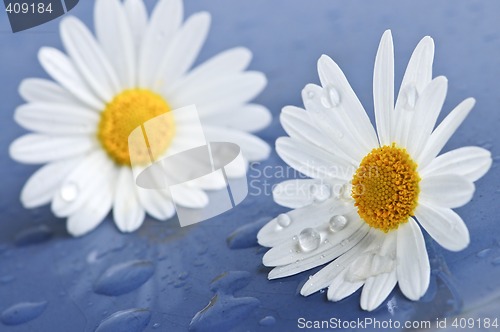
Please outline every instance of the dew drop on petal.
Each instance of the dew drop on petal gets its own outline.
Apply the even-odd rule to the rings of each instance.
[[[291,223],[291,218],[286,214],[280,214],[277,218],[277,222],[280,227],[284,228],[288,227]]]
[[[307,228],[303,230],[302,230],[298,237],[299,244],[302,250],[306,252],[314,250],[318,248],[320,244],[321,240],[321,238],[320,234],[313,229],[311,228]]]
[[[416,87],[412,84],[405,86],[404,95],[403,93],[404,102],[403,104],[407,110],[412,110],[415,108],[418,97],[418,93]]]
[[[313,91],[309,90],[307,93],[307,97],[310,99],[313,99],[315,97],[315,93]]]
[[[338,92],[334,87],[330,86],[328,87],[327,88],[327,92],[331,106],[332,107],[337,107],[340,103],[340,96]]]
[[[68,202],[72,202],[73,201],[77,198],[78,192],[79,192],[78,187],[75,183],[71,182],[67,183],[68,184],[63,185],[61,189],[60,190],[60,194],[62,199]]]
[[[331,194],[331,190],[329,186],[324,184],[321,184],[317,185],[312,185],[310,188],[311,195],[312,195],[315,202],[322,202],[330,198]]]
[[[348,222],[348,218],[343,215],[336,215],[332,217],[331,218],[329,222],[329,227],[332,232],[338,232],[345,228]]]

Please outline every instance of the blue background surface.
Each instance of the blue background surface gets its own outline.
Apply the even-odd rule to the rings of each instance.
[[[9,143],[25,131],[12,121],[13,110],[22,103],[16,89],[24,77],[47,77],[36,60],[37,49],[46,45],[61,48],[57,20],[24,32],[12,34],[5,13],[0,14],[0,166],[2,187],[0,193],[0,331],[147,331],[183,331],[188,329],[193,318],[217,294],[211,305],[194,319],[191,330],[273,331],[296,330],[298,317],[324,320],[334,316],[345,320],[369,317],[385,320],[412,320],[433,319],[437,316],[500,317],[500,224],[497,212],[500,193],[499,185],[500,69],[500,2],[495,0],[424,0],[342,1],[320,0],[219,0],[201,1],[185,0],[187,14],[207,9],[214,17],[211,32],[199,58],[200,62],[227,48],[243,45],[253,50],[254,58],[250,68],[265,72],[269,81],[268,88],[256,99],[274,112],[273,124],[258,134],[273,145],[276,138],[284,134],[278,120],[280,109],[286,105],[301,105],[300,92],[306,83],[317,82],[316,61],[322,53],[330,55],[342,68],[372,119],[372,70],[379,39],[386,28],[392,29],[395,44],[396,82],[398,87],[413,48],[424,35],[432,35],[436,44],[434,74],[449,77],[449,92],[441,119],[460,101],[471,95],[477,99],[476,108],[444,149],[448,150],[466,145],[479,145],[490,150],[494,158],[492,170],[477,183],[475,196],[471,203],[457,210],[469,227],[472,242],[467,249],[457,253],[448,252],[427,238],[432,268],[431,287],[420,303],[408,302],[396,288],[382,306],[372,313],[359,310],[359,293],[339,303],[327,302],[325,292],[305,298],[298,294],[301,284],[317,269],[284,279],[267,281],[268,270],[260,262],[265,249],[257,246],[254,235],[261,224],[286,209],[275,205],[270,196],[254,194],[284,179],[262,179],[250,186],[250,196],[238,207],[211,220],[181,229],[176,218],[162,223],[148,219],[135,234],[120,234],[109,216],[97,230],[82,238],[73,239],[66,233],[64,220],[55,218],[47,207],[30,210],[23,209],[19,201],[21,187],[37,167],[17,164],[8,157]],[[93,1],[82,1],[71,12],[89,25],[92,21]],[[274,153],[267,161],[252,167],[248,176],[254,180],[267,165],[285,165]],[[227,271],[214,284],[210,281]],[[145,0],[150,9],[156,2]]]

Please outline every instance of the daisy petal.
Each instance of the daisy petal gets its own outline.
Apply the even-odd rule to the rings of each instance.
[[[132,32],[124,8],[118,0],[98,0],[95,5],[94,16],[96,35],[103,50],[107,57],[111,62],[120,81],[121,88],[131,88],[135,86],[135,50]]]
[[[349,237],[345,239],[343,243],[338,244],[323,252],[322,255],[314,255],[287,265],[275,267],[268,275],[268,279],[273,279],[280,278],[296,274],[330,262],[338,257],[339,257],[335,262],[339,261],[343,256],[347,252],[353,248],[355,248],[366,235],[369,231],[369,226],[362,226]],[[328,282],[317,289],[318,290],[327,286],[329,282]]]
[[[46,79],[29,78],[22,81],[19,87],[19,93],[26,101],[31,102],[70,104],[80,103],[72,95],[58,84]]]
[[[340,201],[336,199],[330,199],[323,202],[290,211],[279,216],[273,219],[262,228],[257,235],[258,243],[263,246],[272,247],[277,245],[291,238],[295,235],[300,233],[304,228],[311,227],[315,227],[328,222],[333,215],[342,215],[350,212],[354,210],[353,206]],[[290,220],[290,225],[284,228],[278,225],[278,219],[282,218],[286,215]]]
[[[188,187],[187,185],[180,185],[175,187],[175,195],[176,196],[172,197],[174,203],[183,207],[190,208],[203,208],[207,206],[209,202],[208,196],[203,190],[195,188]]]
[[[352,89],[344,74],[338,65],[329,57],[325,55],[322,55],[318,62],[318,71],[322,86],[325,87],[333,87],[338,91],[340,99],[340,105],[345,113],[350,117],[352,123],[357,124],[352,128],[355,137],[360,137],[366,142],[365,145],[372,147],[376,147],[378,144],[377,136],[368,116],[358,98]]]
[[[21,193],[21,202],[25,208],[34,208],[49,203],[59,188],[60,185],[66,175],[77,165],[80,160],[79,158],[74,158],[66,160],[50,163],[45,165],[36,171],[28,180],[24,186]]]
[[[39,61],[47,73],[63,87],[68,90],[71,94],[79,100],[93,109],[99,111],[105,108],[103,101],[99,100],[81,76],[69,58],[64,54],[58,50],[53,48],[44,47],[40,49],[38,55]]]
[[[226,128],[219,128],[207,125],[203,127],[207,140],[210,142],[231,142],[236,144],[240,147],[244,157],[250,161],[257,161],[266,159],[270,153],[270,148],[268,144],[256,136],[242,131]]]
[[[93,230],[102,222],[109,212],[111,210],[113,197],[113,192],[109,183],[100,188],[97,192],[90,196],[83,206],[77,211],[68,217],[66,226],[69,233],[73,236],[81,236]]]
[[[256,132],[268,126],[272,120],[272,116],[269,110],[263,106],[255,104],[247,104],[238,108],[231,110],[210,115],[203,119],[203,122],[209,125],[229,127],[238,130],[249,132]]]
[[[444,76],[440,76],[431,81],[423,91],[421,96],[416,103],[415,113],[412,119],[412,127],[408,134],[408,140],[405,145],[410,155],[418,155],[427,142],[434,127],[445,100],[448,85],[448,81]]]
[[[467,228],[460,216],[451,209],[434,206],[420,203],[415,212],[415,215],[418,221],[434,240],[447,250],[454,251],[459,251],[467,247],[470,241],[469,233]]]
[[[372,232],[368,232],[354,247],[338,258],[323,268],[315,274],[305,283],[300,292],[304,296],[310,295],[330,285],[334,279],[343,271],[347,270],[347,267],[363,252],[369,247],[376,237]],[[332,298],[337,298],[337,296],[332,296]],[[334,288],[331,292],[335,293]]]
[[[172,84],[167,85],[164,92],[168,95],[175,95],[180,91],[193,89],[198,90],[208,82],[212,81],[215,78],[223,76],[230,76],[246,69],[250,62],[253,54],[247,49],[242,47],[237,47],[220,53],[197,67],[183,77]]]
[[[146,8],[143,0],[124,0],[124,7],[130,27],[130,31],[132,35],[132,39],[134,43],[135,48],[138,49],[142,41],[148,25],[148,17]]]
[[[138,229],[141,225],[145,217],[145,212],[139,201],[137,190],[133,178],[131,170],[127,167],[122,167],[119,171],[114,198],[113,211],[113,215],[116,225],[121,232],[132,232]]]
[[[298,171],[312,178],[320,178],[328,180],[332,180],[336,179],[342,182],[348,182],[355,170],[352,164],[349,163],[335,154],[329,153],[305,142],[288,137],[279,137],[276,142],[276,150],[279,156],[289,165]]]
[[[464,205],[472,199],[475,188],[474,184],[463,176],[452,174],[439,175],[429,176],[422,179],[419,186],[421,191],[419,199],[423,202],[430,202],[435,205],[450,208],[456,208]]]
[[[379,275],[368,278],[365,282],[361,296],[360,305],[363,310],[372,311],[378,307],[389,295],[395,286],[397,282],[396,270],[391,271],[393,272],[379,274]]]
[[[121,89],[116,74],[101,48],[86,26],[78,19],[70,16],[62,20],[60,30],[63,43],[68,53],[81,74],[85,79],[96,95],[106,102],[111,100]]]
[[[77,156],[85,153],[94,147],[94,143],[86,137],[55,137],[38,134],[27,134],[15,140],[10,146],[9,151],[11,158],[19,162],[31,164],[39,164],[61,159]]]
[[[375,116],[378,136],[380,141],[380,145],[390,145],[393,139],[393,133],[391,133],[391,129],[394,113],[394,54],[392,36],[390,30],[386,30],[383,35],[378,49],[375,61],[373,84],[373,92]]]
[[[28,103],[21,106],[16,109],[14,116],[16,122],[25,128],[37,132],[52,135],[69,135],[90,134],[95,132],[99,121],[99,117],[97,113],[77,105],[71,104]]]
[[[52,212],[59,217],[67,217],[73,214],[79,210],[88,202],[90,198],[102,190],[107,190],[107,186],[113,186],[115,179],[115,170],[114,165],[103,151],[97,150],[84,157],[77,167],[72,170],[64,179],[57,194],[53,198],[51,206]]]
[[[164,55],[157,69],[156,78],[152,83],[154,87],[160,88],[162,90],[171,82],[175,82],[191,67],[206,39],[210,24],[210,13],[202,12],[193,15],[187,20],[179,31],[175,34]]]
[[[468,180],[474,182],[483,176],[488,171],[492,164],[491,154],[488,150],[478,147],[470,146],[456,149],[443,154],[434,159],[430,164],[419,172],[422,177],[437,175],[452,174],[456,174],[464,177]]]
[[[458,105],[438,126],[431,135],[424,149],[416,158],[418,164],[420,169],[424,169],[439,153],[449,139],[467,116],[475,104],[475,100],[472,98],[468,98]]]
[[[419,227],[413,218],[409,218],[408,222],[400,225],[397,231],[397,277],[400,288],[404,295],[410,299],[415,301],[420,299],[424,294],[429,286],[430,276],[430,267],[423,235]]]
[[[337,275],[333,279],[333,280],[328,288],[327,296],[328,300],[335,302],[339,301],[351,295],[359,289],[364,283],[364,281],[359,281],[351,282],[345,279],[346,274],[348,269],[344,269]]]
[[[297,179],[295,180],[289,180],[279,183],[273,190],[273,199],[275,203],[293,209],[307,206],[313,203],[315,199],[311,189],[320,187],[323,183],[323,181],[316,179]]]
[[[157,190],[152,190],[144,189],[137,187],[139,198],[140,203],[144,208],[148,214],[159,220],[166,220],[172,217],[175,213],[175,208],[171,200],[168,195],[164,194]]]
[[[166,51],[182,22],[183,16],[183,2],[180,0],[160,0],[152,12],[151,18],[143,39],[140,52],[138,68],[139,82],[139,87],[151,87],[158,72],[158,65],[161,63]]]

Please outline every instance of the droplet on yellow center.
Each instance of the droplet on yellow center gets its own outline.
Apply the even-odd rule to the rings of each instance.
[[[417,165],[411,158],[405,149],[399,148],[394,144],[373,149],[369,154],[364,157],[352,180],[352,196],[358,209],[358,213],[366,223],[373,227],[386,232],[397,229],[400,224],[407,222],[409,217],[413,215],[418,200],[420,179],[417,169]]]
[[[147,153],[134,153],[134,162],[145,163],[149,162],[151,157],[155,159],[165,151],[170,144],[175,132],[175,127],[172,114],[170,112],[171,108],[161,96],[155,93],[145,89],[130,89],[122,92],[114,97],[112,101],[107,104],[101,115],[97,136],[102,146],[112,160],[113,159],[118,165],[130,165],[130,157],[128,143],[128,137],[134,129],[144,124],[149,120],[162,115],[162,121],[153,121],[148,124],[148,129],[147,133],[148,145],[155,147]]]

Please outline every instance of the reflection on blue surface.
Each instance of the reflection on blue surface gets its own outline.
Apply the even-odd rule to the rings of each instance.
[[[315,63],[322,53],[329,54],[340,64],[368,112],[372,114],[372,66],[380,36],[388,27],[392,29],[395,43],[397,87],[413,48],[424,35],[431,35],[436,43],[435,75],[446,75],[450,82],[448,96],[441,119],[458,102],[471,95],[477,99],[477,106],[444,150],[470,145],[480,145],[491,150],[494,157],[493,169],[476,184],[476,194],[472,202],[458,211],[468,225],[471,236],[471,245],[462,252],[451,253],[427,240],[431,257],[433,285],[420,303],[407,301],[396,289],[379,309],[369,314],[359,309],[359,293],[338,303],[327,302],[324,292],[305,298],[298,294],[298,289],[315,270],[279,280],[267,281],[268,269],[260,264],[265,249],[256,246],[253,222],[261,223],[285,210],[273,203],[271,197],[251,195],[256,185],[262,189],[284,180],[260,177],[243,203],[231,211],[198,225],[181,228],[175,218],[163,223],[148,219],[139,231],[133,234],[120,234],[109,218],[97,230],[82,238],[70,238],[66,232],[64,221],[53,216],[48,207],[26,211],[19,203],[19,193],[26,179],[38,167],[15,164],[8,156],[8,144],[23,132],[12,120],[13,110],[22,103],[16,88],[25,77],[46,77],[36,59],[38,48],[46,45],[61,47],[56,20],[28,31],[12,34],[5,14],[0,17],[1,58],[0,167],[3,176],[0,194],[0,293],[1,331],[89,331],[100,330],[159,331],[186,331],[197,313],[203,310],[214,296],[211,283],[214,278],[230,271],[248,271],[247,284],[231,293],[234,298],[254,298],[258,303],[223,327],[216,321],[224,316],[212,315],[216,325],[235,331],[291,331],[297,329],[297,319],[323,320],[335,317],[344,320],[372,317],[382,320],[419,320],[460,313],[465,317],[481,317],[497,315],[500,301],[500,224],[495,210],[500,195],[498,166],[500,153],[498,147],[500,118],[499,105],[500,49],[499,2],[495,0],[447,1],[424,0],[420,1],[381,0],[377,1],[283,0],[215,0],[203,2],[186,0],[187,13],[208,9],[213,14],[213,27],[200,61],[232,46],[246,45],[255,53],[252,67],[268,74],[269,86],[257,101],[269,107],[275,115],[274,123],[259,135],[271,143],[283,133],[278,121],[279,110],[286,104],[301,105],[300,92],[306,83],[316,82]],[[92,20],[93,1],[80,2],[71,12],[89,24]],[[270,159],[250,170],[249,177],[271,165],[285,165],[273,154]],[[146,1],[151,8],[155,1]]]

